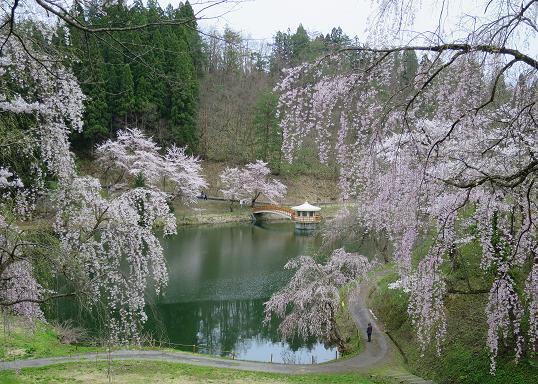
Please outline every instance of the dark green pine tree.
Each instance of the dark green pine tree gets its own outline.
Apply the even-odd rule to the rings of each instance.
[[[310,59],[310,39],[307,32],[304,27],[300,24],[295,33],[291,37],[292,63],[295,65],[299,64],[306,60]]]
[[[266,91],[259,96],[255,108],[254,123],[256,134],[256,158],[261,159],[267,162],[274,173],[280,173],[282,137],[282,131],[279,125],[279,121],[276,115],[278,102],[278,96],[271,91]]]
[[[271,56],[270,61],[270,69],[271,73],[275,74],[279,72],[283,69],[291,66],[292,54],[292,46],[290,34],[288,33],[278,31],[275,36],[273,43]]]
[[[102,65],[96,65],[92,78],[93,83],[82,86],[87,98],[85,102],[84,123],[84,129],[82,133],[82,138],[84,142],[82,146],[86,149],[90,149],[94,147],[96,143],[102,141],[110,136],[110,114],[108,110],[108,106],[106,100],[106,93],[104,85],[104,73]]]
[[[79,151],[88,151],[92,149],[96,143],[109,137],[110,131],[110,116],[108,108],[105,83],[106,81],[101,49],[97,44],[94,36],[71,26],[70,31],[70,49],[74,56],[78,58],[73,64],[73,70],[79,81],[83,92],[86,96],[84,103],[84,127],[81,133],[76,132],[72,134],[72,139],[73,147]],[[78,1],[73,4],[73,12],[79,20],[87,22],[91,21]]]
[[[196,122],[196,116],[198,96],[198,81],[196,71],[184,37],[183,39],[177,39],[174,45],[175,49],[175,54],[170,56],[171,61],[168,66],[174,74],[169,90],[170,110],[170,136],[171,140],[180,145],[187,145],[191,151],[195,150],[197,145]]]
[[[116,108],[114,112],[121,125],[125,126],[129,126],[129,119],[131,116],[135,105],[134,90],[134,84],[132,75],[129,64],[119,64],[115,66],[115,76],[113,80],[115,88],[115,100]]]
[[[180,20],[183,24],[184,37],[188,47],[193,63],[198,75],[201,76],[205,59],[202,49],[202,40],[198,31],[198,27],[195,14],[188,0],[187,0],[184,5],[180,7],[175,16],[177,20]]]

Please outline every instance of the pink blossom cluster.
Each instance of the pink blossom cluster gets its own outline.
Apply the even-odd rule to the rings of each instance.
[[[30,319],[44,319],[43,314],[38,303],[41,298],[43,293],[43,289],[33,276],[33,267],[24,257],[20,238],[25,235],[13,222],[9,222],[4,216],[0,215],[0,249],[2,249],[0,262],[0,305],[4,308],[9,308],[15,314],[26,317]]]
[[[185,148],[172,145],[163,156],[160,147],[138,128],[126,129],[118,132],[116,140],[108,140],[96,148],[97,160],[106,171],[115,170],[119,175],[115,182],[123,180],[127,176],[133,177],[141,176],[148,185],[163,190],[167,190],[167,182],[173,186],[172,194],[181,198],[185,203],[192,203],[196,201],[196,197],[203,189],[207,188],[207,184],[202,174],[202,167],[198,158],[187,154]]]
[[[322,340],[341,344],[341,337],[336,326],[335,316],[341,301],[339,290],[342,286],[359,278],[364,278],[371,269],[372,265],[367,258],[355,253],[349,253],[341,248],[333,251],[328,261],[324,264],[317,263],[311,256],[301,256],[291,260],[285,265],[286,269],[295,270],[294,275],[286,286],[272,296],[269,301],[265,303],[265,322],[269,322],[273,315],[283,319],[278,329],[284,339],[289,339],[296,335],[303,337],[316,336]]]
[[[158,295],[166,286],[168,276],[162,247],[153,230],[158,225],[163,226],[165,235],[175,233],[175,218],[167,205],[167,193],[142,188],[133,189],[108,199],[102,197],[99,180],[89,177],[76,177],[69,188],[60,190],[55,197],[58,213],[56,218],[55,229],[59,235],[63,254],[72,257],[76,264],[66,264],[72,268],[70,275],[74,278],[79,289],[88,295],[93,304],[106,303],[110,310],[109,327],[111,342],[136,342],[139,334],[138,323],[144,323],[147,318],[145,311],[145,292],[149,286],[153,287]]]

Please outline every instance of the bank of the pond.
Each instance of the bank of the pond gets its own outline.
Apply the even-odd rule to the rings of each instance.
[[[8,371],[0,372],[0,383],[34,383],[38,382],[55,383],[80,383],[103,384],[113,382],[118,384],[173,383],[228,383],[239,384],[300,383],[343,383],[366,384],[380,384],[391,383],[387,379],[378,376],[353,373],[333,374],[303,374],[295,375],[246,371],[222,368],[207,367],[161,361],[113,361],[109,363],[101,361],[97,362],[70,363],[38,368],[30,368],[22,369],[18,372]]]
[[[178,203],[174,207],[174,212],[177,220],[177,224],[181,226],[187,225],[223,224],[228,223],[241,223],[250,222],[252,219],[250,207],[242,207],[235,203],[230,211],[230,202],[221,200],[203,200],[199,199],[195,205],[188,207]],[[324,219],[330,219],[335,217],[338,211],[351,204],[337,203],[318,203],[322,209],[321,214]],[[263,218],[268,221],[283,221],[282,217],[269,215]],[[294,205],[292,204],[283,204],[286,205]]]
[[[109,352],[84,353],[52,358],[4,360],[1,367],[6,370],[0,373],[0,381],[13,383],[48,382],[71,382],[90,383],[108,382],[111,373],[115,383],[168,382],[183,383],[212,381],[226,383],[230,382],[239,383],[245,382],[254,383],[278,382],[287,383],[303,382],[314,383],[424,383],[428,382],[405,371],[395,348],[382,332],[369,310],[365,306],[365,301],[370,292],[370,286],[366,281],[360,285],[359,295],[352,295],[346,306],[350,312],[350,317],[359,329],[364,329],[368,321],[373,324],[375,335],[371,343],[363,343],[364,347],[359,355],[322,364],[273,364],[269,363],[233,360],[166,350],[117,350]],[[182,370],[189,372],[213,372],[214,376],[210,377],[204,374],[200,376],[184,374]],[[380,271],[371,276],[375,284],[384,273]],[[60,349],[48,351],[55,355]],[[162,373],[165,377],[156,377]]]
[[[417,375],[430,378],[441,384],[459,383],[464,384],[529,384],[538,382],[538,359],[530,357],[522,358],[517,364],[512,356],[500,355],[497,359],[497,367],[495,375],[490,374],[490,357],[485,346],[487,331],[485,324],[485,294],[449,295],[445,300],[447,324],[447,333],[441,355],[436,354],[434,343],[423,354],[410,318],[407,311],[408,295],[401,290],[389,288],[389,284],[395,282],[398,278],[395,268],[391,271],[390,266],[385,266],[387,274],[373,284],[368,300],[368,305],[374,312],[404,356],[410,371]],[[463,255],[469,257],[478,257],[474,250],[472,255]],[[504,354],[510,350],[504,349]]]

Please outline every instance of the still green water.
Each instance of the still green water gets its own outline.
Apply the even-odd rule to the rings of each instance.
[[[169,283],[164,296],[152,299],[148,308],[149,319],[145,327],[157,339],[177,344],[200,345],[199,352],[230,356],[233,350],[236,358],[260,361],[268,361],[281,362],[310,363],[313,356],[318,363],[335,358],[335,349],[312,340],[295,340],[290,343],[281,341],[277,331],[278,321],[263,326],[263,303],[277,290],[286,284],[290,277],[290,272],[282,269],[289,259],[302,254],[308,253],[319,245],[319,240],[314,236],[306,236],[295,233],[293,224],[288,222],[258,225],[244,224],[187,227],[180,229],[177,235],[162,240],[169,269]]]

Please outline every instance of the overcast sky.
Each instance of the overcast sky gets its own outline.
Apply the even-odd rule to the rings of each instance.
[[[310,34],[322,33],[326,34],[334,27],[340,26],[346,34],[352,37],[357,36],[363,41],[365,40],[368,17],[376,16],[372,6],[373,0],[244,0],[237,2],[231,2],[206,9],[202,16],[214,18],[199,21],[200,26],[204,29],[215,27],[222,31],[227,24],[233,30],[242,32],[245,37],[250,37],[254,39],[269,39],[278,31],[284,31],[290,28],[293,32],[301,22]],[[435,29],[438,20],[433,8],[434,4],[440,5],[438,0],[424,0],[415,20],[415,30],[422,32]],[[483,1],[471,0],[452,0],[450,11],[446,20],[451,26],[455,25],[450,20],[463,12],[472,13],[476,12],[477,3],[483,5]],[[208,5],[208,0],[191,0],[192,7],[197,11]],[[180,0],[170,0],[175,5]],[[160,0],[163,4],[168,0]]]
[[[205,9],[199,16],[208,17],[199,21],[200,28],[205,31],[215,28],[221,31],[227,26],[234,30],[242,33],[243,37],[270,41],[277,31],[285,31],[289,28],[293,33],[301,22],[311,35],[324,34],[329,33],[333,27],[340,26],[349,37],[358,36],[360,42],[366,42],[368,35],[366,31],[369,20],[377,14],[371,5],[377,1],[367,0],[244,0],[236,1],[230,0],[222,4]],[[391,41],[386,43],[406,44],[411,42],[410,36],[416,37],[418,32],[427,32],[436,30],[439,20],[439,5],[448,3],[448,8],[444,11],[442,19],[444,27],[443,34],[448,41],[458,37],[467,36],[470,18],[461,16],[472,15],[482,17],[486,0],[422,0],[420,8],[416,13],[413,33],[407,35],[404,41]],[[513,47],[536,55],[538,51],[538,40],[536,36],[526,43],[512,42]],[[199,11],[212,3],[220,3],[220,0],[190,0],[195,12]],[[164,8],[170,1],[176,7],[180,0],[158,0]]]
[[[240,3],[212,8],[204,12],[206,16],[214,16],[229,11],[217,19],[204,20],[199,23],[204,29],[214,25],[221,30],[227,24],[233,29],[241,32],[246,36],[256,39],[269,39],[278,31],[284,31],[288,29],[295,30],[300,23],[311,33],[328,33],[334,27],[340,26],[349,36],[363,36],[369,11],[368,6],[368,0],[335,0],[331,1],[301,0],[248,0]],[[196,2],[193,2],[193,7],[197,7]]]

